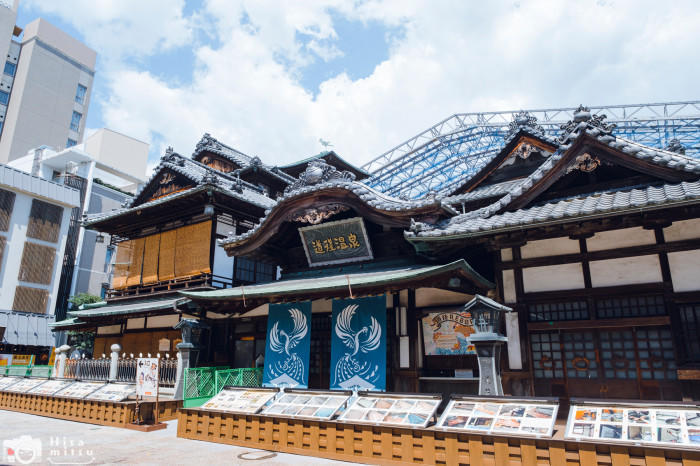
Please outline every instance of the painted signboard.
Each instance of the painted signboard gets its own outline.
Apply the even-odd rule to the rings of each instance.
[[[330,385],[330,389],[354,389],[384,391],[386,386],[386,297],[382,296],[353,299],[334,300],[332,304],[332,323]]]
[[[310,266],[319,266],[369,260],[373,258],[372,252],[362,217],[355,218],[347,219],[299,228],[302,243]]]
[[[469,338],[474,332],[471,315],[469,312],[456,311],[448,312],[430,313],[422,318],[422,324],[425,354],[428,355],[453,355],[476,354],[474,346],[470,343]]]
[[[263,387],[277,387],[304,388],[308,387],[310,344],[311,301],[296,303],[270,304],[269,308],[264,370],[263,375]]]
[[[136,393],[140,396],[156,396],[158,389],[159,359],[157,358],[138,358],[137,361],[136,386]]]

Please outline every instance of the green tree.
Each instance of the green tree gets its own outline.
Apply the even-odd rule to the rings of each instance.
[[[70,297],[68,301],[74,309],[78,309],[81,305],[86,304],[91,304],[103,301],[99,296],[92,295],[87,293],[80,293]]]

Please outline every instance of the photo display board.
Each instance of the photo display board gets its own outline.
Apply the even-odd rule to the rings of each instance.
[[[344,407],[352,394],[350,391],[314,391],[288,390],[278,396],[271,405],[265,408],[263,414],[327,420],[331,419],[341,407]]]
[[[569,413],[565,437],[578,440],[594,440],[600,442],[667,445],[680,445],[700,448],[700,406],[676,405],[661,406],[650,404],[645,405],[627,404],[575,404],[573,399]]]
[[[95,391],[89,394],[86,398],[91,400],[110,401],[118,402],[126,399],[130,396],[136,396],[136,386],[133,384],[106,384]]]
[[[33,388],[47,381],[47,379],[28,379],[21,379],[17,382],[6,388],[5,387],[5,391],[22,393],[26,393]]]
[[[552,400],[548,399],[539,400],[533,399],[493,398],[477,397],[452,397],[436,426],[441,429],[459,431],[469,431],[498,434],[515,434],[523,436],[551,437],[558,412],[558,404]]]
[[[4,390],[8,387],[18,382],[19,381],[23,379],[19,377],[0,377],[0,390]]]
[[[277,394],[279,390],[276,388],[262,388],[258,389],[229,387],[226,387],[202,406],[203,409],[254,414],[259,412],[261,408]]]
[[[360,392],[359,396],[352,401],[349,407],[339,416],[337,420],[358,423],[363,423],[383,425],[391,425],[407,427],[426,427],[434,417],[437,409],[441,402],[441,396],[435,396],[376,394],[365,392]]]
[[[106,384],[102,382],[75,382],[67,387],[53,394],[57,396],[75,398],[85,398],[85,397],[104,385]]]
[[[30,389],[27,393],[43,395],[52,395],[60,390],[64,389],[70,385],[75,382],[72,380],[49,380],[44,383],[34,387],[35,388]]]

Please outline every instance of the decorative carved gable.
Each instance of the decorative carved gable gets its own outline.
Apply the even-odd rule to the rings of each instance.
[[[142,192],[138,199],[135,200],[134,206],[160,198],[177,192],[186,190],[194,186],[192,181],[181,175],[167,169],[163,169],[155,176]]]
[[[229,161],[221,157],[210,154],[208,154],[201,157],[200,162],[205,165],[211,168],[224,173],[228,173],[236,169],[236,165]]]

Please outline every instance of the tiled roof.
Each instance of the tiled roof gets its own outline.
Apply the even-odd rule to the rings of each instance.
[[[476,217],[468,213],[454,217],[432,229],[423,226],[422,232],[418,230],[405,233],[407,238],[458,237],[477,236],[483,234],[489,234],[502,230],[519,229],[547,224],[565,222],[575,218],[586,218],[606,216],[644,209],[666,208],[677,204],[700,202],[700,181],[676,183],[659,186],[600,193],[579,197],[574,197],[533,207],[486,217]]]
[[[524,180],[520,179],[515,179],[489,185],[477,187],[477,188],[470,192],[446,197],[442,199],[443,203],[454,205],[455,204],[465,203],[477,200],[489,198],[497,196],[501,196],[507,193],[516,186],[517,186]]]
[[[242,167],[244,167],[251,163],[253,157],[247,155],[223,143],[212,137],[209,133],[205,133],[197,144],[195,150],[191,156],[194,157],[205,151],[220,155]]]
[[[95,222],[122,215],[134,210],[138,210],[150,208],[178,198],[185,197],[213,186],[217,191],[265,209],[273,206],[275,202],[250,184],[240,180],[229,174],[219,172],[189,158],[175,153],[169,153],[161,159],[161,163],[156,168],[153,175],[145,187],[156,177],[163,167],[185,176],[199,186],[188,190],[182,191],[131,207],[130,206],[108,212],[98,213],[87,217],[84,223],[88,225]],[[141,189],[134,198],[138,198],[144,188]]]
[[[378,191],[360,182],[354,181],[333,180],[331,181],[303,187],[287,193],[278,198],[266,212],[262,221],[246,232],[240,235],[232,235],[217,241],[222,245],[241,241],[251,236],[259,230],[269,217],[269,213],[287,200],[323,189],[334,188],[340,188],[356,195],[368,205],[378,210],[389,212],[401,212],[432,205],[436,205],[453,214],[457,213],[452,207],[446,204],[442,204],[440,200],[433,198],[424,198],[417,200],[404,200],[392,197]]]

